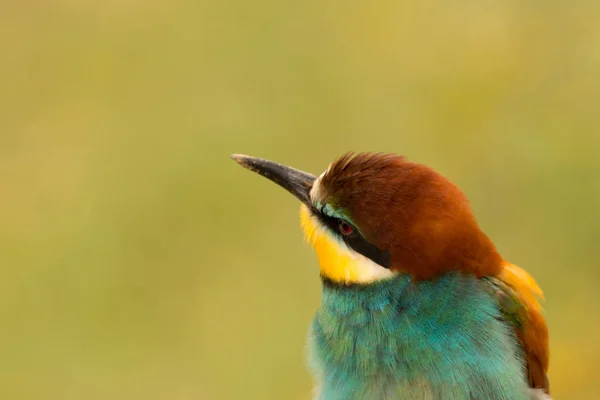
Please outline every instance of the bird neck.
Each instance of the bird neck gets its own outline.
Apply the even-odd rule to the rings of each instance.
[[[409,398],[438,393],[442,399],[446,390],[462,390],[466,393],[478,394],[475,398],[503,398],[520,399],[526,387],[521,367],[522,359],[511,331],[501,320],[498,310],[485,280],[457,273],[449,273],[430,281],[415,281],[408,275],[398,274],[392,278],[367,285],[343,286],[324,280],[322,302],[313,322],[311,338],[311,363],[317,377],[333,387],[346,387],[345,382],[350,382],[355,394],[360,386],[372,396],[372,390],[380,390],[380,398],[386,398],[390,390]],[[386,382],[394,382],[392,390]],[[403,388],[398,382],[407,383]]]

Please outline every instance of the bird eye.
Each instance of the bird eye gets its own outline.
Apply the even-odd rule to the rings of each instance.
[[[338,222],[339,230],[341,233],[342,234],[346,236],[350,235],[354,232],[354,228],[348,223],[345,221],[340,219]]]

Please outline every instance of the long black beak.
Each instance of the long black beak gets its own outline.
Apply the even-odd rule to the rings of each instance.
[[[271,161],[241,154],[234,154],[230,157],[242,166],[267,178],[287,190],[308,206],[311,206],[311,203],[309,194],[315,180],[315,176],[306,172],[299,170]]]

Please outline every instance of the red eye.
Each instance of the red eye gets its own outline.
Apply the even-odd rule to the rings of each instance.
[[[350,224],[343,220],[339,220],[339,229],[340,231],[343,235],[347,236],[353,233],[354,231],[354,229]]]

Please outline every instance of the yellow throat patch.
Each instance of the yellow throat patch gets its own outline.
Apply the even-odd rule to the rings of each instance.
[[[321,275],[339,283],[367,283],[392,277],[394,273],[348,247],[343,241],[339,239],[325,227],[318,220],[304,204],[300,208],[301,223],[306,239],[315,249],[319,262]]]

